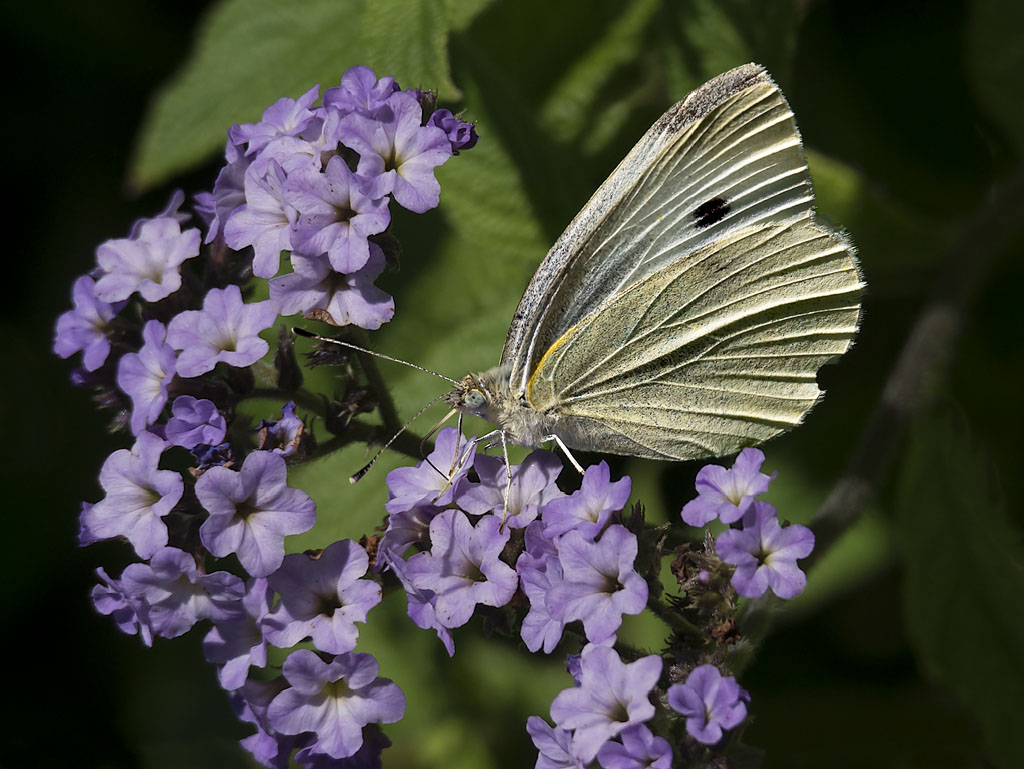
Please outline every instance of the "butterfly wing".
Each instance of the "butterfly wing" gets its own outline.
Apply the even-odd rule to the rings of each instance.
[[[528,382],[526,396],[533,409],[558,415],[557,432],[570,447],[653,458],[681,460],[726,454],[768,439],[800,422],[821,395],[814,378],[819,367],[848,350],[858,326],[863,285],[851,245],[839,234],[823,228],[808,217],[788,224],[760,225],[729,234],[695,252],[682,254],[667,266],[627,289],[569,330],[549,348]]]
[[[781,92],[760,66],[748,64],[719,76],[690,94],[658,120],[603,184],[554,245],[530,282],[511,324],[500,363],[509,370],[512,394],[519,398],[544,353],[571,328],[629,287],[651,276],[686,254],[739,230],[764,222],[783,223],[812,215],[813,194],[793,115]]]

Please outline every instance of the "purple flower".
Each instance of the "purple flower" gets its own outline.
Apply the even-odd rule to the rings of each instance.
[[[363,728],[363,744],[353,755],[342,759],[336,759],[318,750],[319,745],[315,742],[299,749],[294,756],[295,763],[308,769],[382,769],[381,753],[392,743],[377,724],[369,724]]]
[[[177,373],[185,378],[195,377],[212,370],[219,361],[237,367],[246,367],[261,359],[269,349],[268,343],[257,335],[274,325],[276,314],[270,301],[243,304],[239,286],[233,284],[222,289],[212,288],[205,296],[202,311],[185,311],[173,318],[168,325],[167,340],[174,349],[182,351],[177,362]]]
[[[429,542],[429,524],[441,509],[430,505],[421,505],[411,509],[389,514],[387,528],[378,545],[378,563],[382,565],[391,565],[394,561],[402,559],[409,548],[416,544]]]
[[[218,174],[212,193],[202,193],[196,196],[198,211],[207,224],[208,230],[204,242],[209,243],[216,239],[225,223],[229,220],[232,214],[246,203],[244,188],[246,172],[249,166],[249,159],[234,157]],[[229,140],[228,148],[234,147]]]
[[[351,172],[341,156],[333,156],[323,173],[310,169],[301,169],[290,175],[285,190],[285,198],[298,212],[292,236],[293,249],[305,256],[317,256],[326,253],[332,267],[339,272],[352,273],[365,266],[369,257],[369,236],[383,232],[390,223],[388,200],[384,192],[378,191],[370,181]]]
[[[182,233],[178,218],[165,215],[137,223],[130,238],[108,240],[99,246],[96,253],[98,263],[103,272],[95,284],[95,295],[102,301],[110,303],[128,299],[136,290],[147,301],[156,302],[177,291],[181,285],[180,267],[183,262],[198,255],[201,237],[200,231],[194,227]]]
[[[110,577],[101,567],[96,572],[102,583],[94,586],[91,595],[94,605],[98,612],[104,615],[110,615],[120,630],[130,636],[138,633],[145,646],[152,646],[152,632],[148,615],[148,607],[145,601],[125,590],[121,582]]]
[[[278,164],[287,178],[301,171],[320,172],[322,165],[322,153],[325,148],[320,138],[314,139],[316,143],[295,137],[283,136],[273,140],[255,156],[251,166],[259,177],[269,175],[272,164]]]
[[[397,468],[387,475],[386,482],[389,489],[389,500],[384,507],[389,513],[402,512],[423,504],[445,507],[450,504],[466,481],[466,477],[474,463],[476,438],[466,439],[453,428],[445,428],[438,433],[434,451],[414,467]]]
[[[398,84],[389,76],[382,78],[378,81],[373,70],[368,67],[360,65],[349,68],[341,77],[340,85],[328,89],[324,92],[323,105],[327,110],[345,114],[352,112],[358,112],[369,115],[382,106],[390,95],[399,90]]]
[[[257,428],[260,434],[258,449],[270,451],[283,457],[287,457],[293,455],[297,449],[304,433],[305,425],[297,415],[294,401],[290,401],[281,408],[281,418],[277,420],[262,420]]]
[[[769,476],[759,471],[765,457],[759,449],[747,448],[741,451],[731,469],[716,465],[706,465],[697,473],[696,486],[699,496],[685,505],[682,511],[682,519],[691,526],[703,526],[716,518],[727,524],[739,520],[751,505],[754,497],[767,491],[769,485],[775,474]]]
[[[149,425],[157,421],[167,401],[169,385],[175,374],[176,354],[173,348],[165,342],[165,326],[158,321],[152,320],[147,322],[143,329],[144,344],[138,353],[126,353],[118,362],[117,379],[118,387],[131,398],[133,406],[130,426],[133,434],[138,435]]]
[[[172,405],[172,416],[168,421],[165,430],[166,438],[170,443],[190,450],[201,444],[216,445],[222,442],[226,434],[226,421],[212,401],[204,399],[198,399],[188,395],[177,396]]]
[[[654,736],[644,724],[636,724],[625,730],[619,735],[621,742],[607,741],[598,752],[598,763],[605,769],[671,769],[673,753],[670,744],[663,738]]]
[[[583,649],[581,682],[579,686],[564,690],[555,697],[551,707],[551,716],[559,729],[573,730],[572,753],[584,763],[592,761],[605,743],[632,725],[647,722],[656,712],[648,697],[656,684],[662,670],[662,659],[656,655],[647,656],[627,664],[623,663],[613,648],[591,644]]]
[[[200,572],[192,555],[172,547],[166,547],[155,553],[149,563],[135,563],[126,567],[120,578],[125,590],[146,602],[153,632],[158,636],[172,638],[183,634],[201,619],[222,620],[237,614],[240,609],[239,602],[244,594],[244,585],[238,577],[223,571],[207,574]]]
[[[407,614],[414,624],[423,629],[433,629],[450,657],[454,655],[454,642],[450,629],[442,624],[435,609],[436,594],[430,590],[416,588],[407,574],[407,562],[399,558],[394,558],[389,560],[388,566],[394,573],[405,589],[407,597]]]
[[[200,540],[214,556],[222,557],[236,552],[242,565],[252,576],[261,577],[271,574],[283,563],[285,536],[308,531],[315,522],[315,503],[306,493],[287,486],[285,460],[280,456],[266,452],[252,452],[246,458],[239,473],[225,467],[211,467],[196,482],[195,490],[200,502],[210,515],[200,528]]]
[[[83,366],[88,371],[94,371],[101,367],[110,352],[110,345],[106,335],[107,323],[124,307],[122,302],[110,304],[98,299],[95,292],[95,285],[91,277],[84,275],[75,280],[72,293],[74,309],[64,313],[57,319],[54,347],[54,352],[62,358],[67,358],[79,351],[83,351]]]
[[[160,456],[168,444],[164,440],[149,432],[142,432],[131,450],[123,449],[113,452],[104,463],[99,476],[100,484],[106,493],[105,499],[82,511],[82,530],[81,541],[86,544],[99,540],[122,536],[129,540],[141,558],[149,558],[167,544],[167,528],[162,518],[170,512],[181,498],[183,491],[183,479],[178,472],[157,469]]]
[[[229,702],[235,715],[240,721],[255,725],[258,732],[241,740],[240,744],[261,764],[272,769],[289,769],[291,765],[290,756],[296,748],[308,743],[308,737],[280,734],[269,725],[267,718],[267,710],[271,701],[289,685],[281,674],[269,680],[249,679],[240,689],[227,692]]]
[[[433,112],[427,121],[427,125],[439,127],[445,133],[450,142],[453,154],[460,150],[469,149],[476,145],[478,139],[474,124],[465,122],[456,117],[448,110],[442,108]]]
[[[582,620],[587,638],[591,643],[599,643],[613,637],[620,626],[623,614],[640,614],[645,607],[648,597],[647,582],[632,569],[637,553],[637,537],[620,525],[611,525],[598,542],[589,541],[578,531],[570,531],[557,540],[558,558],[562,566],[563,580],[551,589],[547,599],[549,614],[560,617],[564,621]]]
[[[275,697],[267,711],[267,719],[275,729],[285,734],[316,733],[317,750],[334,758],[342,758],[355,754],[363,744],[362,728],[369,723],[393,723],[401,719],[405,710],[405,698],[399,687],[389,680],[376,677],[380,667],[371,655],[356,653],[342,654],[328,664],[309,650],[301,649],[291,653],[284,663],[283,674],[291,685]]]
[[[814,535],[807,527],[797,524],[781,527],[774,506],[760,501],[754,503],[744,516],[742,530],[730,529],[719,534],[715,543],[716,551],[722,560],[737,567],[730,583],[742,597],[758,597],[769,588],[780,598],[791,599],[802,592],[806,584],[806,576],[796,564],[797,559],[808,557],[814,546]]]
[[[436,597],[434,605],[440,623],[449,628],[459,627],[469,621],[477,603],[495,607],[502,606],[509,602],[515,593],[518,581],[515,571],[498,558],[509,538],[509,529],[501,530],[499,518],[485,515],[474,526],[460,510],[446,510],[432,520],[430,526],[431,551],[417,554],[408,560],[406,573],[415,588],[433,591]]]
[[[562,569],[554,543],[545,535],[543,522],[535,521],[526,527],[524,539],[525,549],[516,562],[516,570],[520,578],[520,586],[530,603],[530,608],[522,623],[521,636],[530,651],[535,652],[542,648],[546,654],[550,654],[560,641],[565,623],[559,614],[552,615],[548,609],[547,598],[554,586],[560,584],[563,578]]]
[[[347,274],[334,271],[326,256],[308,257],[293,253],[291,261],[294,272],[270,281],[270,298],[278,314],[282,316],[300,314],[338,326],[352,324],[368,330],[376,330],[394,316],[394,299],[386,293],[372,284],[385,268],[385,258],[382,250],[374,243],[369,243],[369,256],[363,268]]]
[[[543,718],[536,716],[530,716],[527,720],[527,730],[535,746],[538,750],[538,758],[534,769],[585,769],[584,764],[573,756],[571,747],[572,737],[572,731],[552,727]]]
[[[715,666],[706,663],[691,671],[685,682],[672,685],[667,692],[668,703],[672,708],[686,717],[687,732],[702,744],[711,745],[721,741],[723,730],[732,729],[746,718],[746,703],[750,696],[736,681],[735,677],[723,677]]]
[[[273,594],[264,578],[254,578],[249,581],[239,612],[216,622],[203,641],[204,656],[207,661],[218,665],[218,678],[224,690],[233,691],[245,685],[250,666],[265,667],[267,659],[267,641],[262,632],[261,622],[268,613]]]
[[[319,132],[322,118],[318,110],[309,109],[319,96],[319,83],[310,89],[297,100],[286,97],[279,99],[264,111],[261,122],[232,126],[228,133],[231,142],[236,145],[247,144],[246,155],[251,155],[262,149],[273,140],[283,136],[297,136],[310,131]]]
[[[332,654],[342,654],[355,648],[358,635],[355,622],[365,622],[369,611],[382,600],[381,585],[363,578],[368,568],[368,558],[364,549],[350,539],[333,542],[315,558],[301,552],[286,556],[282,565],[269,579],[270,585],[280,596],[280,602],[264,622],[267,639],[277,647],[288,648],[308,636],[318,650]]]
[[[557,487],[556,480],[562,468],[562,462],[552,453],[544,450],[536,450],[526,457],[523,464],[511,467],[512,478],[507,512],[505,508],[505,496],[507,480],[507,470],[503,459],[480,454],[476,459],[475,468],[482,482],[465,486],[456,499],[458,506],[471,515],[481,515],[493,511],[503,516],[507,526],[514,528],[522,528],[537,518],[545,504],[565,496]]]
[[[528,649],[533,653],[542,648],[545,653],[550,655],[561,639],[566,622],[558,610],[553,614],[548,606],[547,598],[554,588],[562,582],[563,574],[561,565],[556,555],[549,555],[542,559],[540,564],[535,565],[533,557],[524,552],[518,559],[516,569],[520,579],[520,586],[530,603],[530,608],[522,623],[521,636]]]
[[[235,714],[241,721],[255,725],[257,732],[243,739],[239,742],[261,764],[272,769],[289,769],[291,765],[290,756],[295,749],[309,742],[308,737],[280,734],[270,726],[267,720],[267,710],[271,701],[287,687],[287,682],[282,675],[268,681],[249,679],[240,689],[227,692]]]
[[[583,478],[581,488],[568,497],[554,500],[545,508],[543,516],[546,536],[553,538],[574,529],[579,531],[586,539],[594,540],[607,524],[612,514],[623,509],[631,493],[631,479],[627,476],[613,483],[610,479],[610,472],[607,462],[603,461],[587,468]]]
[[[245,204],[230,216],[224,228],[225,241],[229,247],[238,250],[250,245],[254,247],[253,272],[257,277],[272,278],[280,269],[280,251],[291,251],[291,229],[296,217],[295,209],[285,200],[284,189],[286,178],[285,173],[277,162],[272,160],[263,174],[257,165],[250,166],[245,175]]]
[[[434,169],[444,163],[452,154],[451,144],[444,131],[434,126],[422,126],[422,110],[416,98],[404,92],[397,92],[388,97],[385,105],[377,110],[372,118],[355,112],[346,116],[339,121],[339,135],[342,143],[358,152],[360,156],[358,174],[370,178],[383,177],[381,192],[391,192],[398,203],[412,212],[422,213],[439,205],[440,186],[434,176]]]

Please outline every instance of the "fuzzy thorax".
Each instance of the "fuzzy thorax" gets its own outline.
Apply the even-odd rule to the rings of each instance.
[[[506,439],[514,443],[530,447],[538,446],[553,434],[558,417],[540,412],[532,408],[525,397],[520,398],[513,395],[510,388],[509,370],[504,367],[496,367],[478,374],[467,374],[445,397],[446,403],[462,412],[475,415],[497,426],[505,433]]]

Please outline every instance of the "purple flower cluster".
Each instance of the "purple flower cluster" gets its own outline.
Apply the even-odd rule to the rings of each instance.
[[[378,80],[371,69],[359,66],[345,72],[340,85],[326,90],[318,107],[319,85],[297,99],[283,98],[266,110],[260,122],[231,127],[225,153],[227,161],[211,192],[196,196],[196,210],[207,226],[205,239],[198,227],[182,228],[192,217],[181,211],[185,196],[177,192],[160,216],[135,222],[127,238],[109,240],[97,248],[95,269],[74,282],[73,308],[58,319],[53,350],[63,358],[82,352],[82,368],[72,376],[75,383],[95,388],[102,403],[130,406],[130,426],[135,435],[157,422],[169,399],[179,392],[197,393],[189,382],[222,366],[244,369],[265,358],[270,346],[261,336],[281,316],[300,315],[336,326],[353,325],[375,330],[394,316],[393,298],[374,285],[395,250],[393,239],[383,237],[390,223],[390,201],[420,214],[438,205],[441,190],[433,171],[454,154],[476,144],[475,127],[434,106],[429,94],[401,90],[390,76]],[[227,260],[219,252],[201,282],[182,268],[199,254],[204,241],[215,251],[234,249]],[[250,276],[269,279],[269,300],[248,302]],[[282,252],[288,255],[291,271],[279,276]],[[133,301],[141,313],[123,311]]]
[[[359,633],[354,623],[363,622],[382,596],[380,583],[366,577],[369,561],[365,550],[350,540],[337,541],[318,554],[285,554],[284,538],[310,529],[315,521],[315,506],[308,494],[288,486],[285,459],[271,450],[250,452],[238,470],[218,465],[200,474],[193,487],[198,510],[182,503],[184,480],[180,473],[158,468],[161,456],[172,445],[152,431],[142,431],[132,450],[118,450],[104,464],[100,481],[108,496],[96,504],[83,506],[80,538],[83,544],[111,537],[125,537],[148,563],[130,564],[116,580],[101,569],[92,597],[99,612],[111,615],[124,632],[139,635],[148,646],[155,636],[170,638],[182,635],[203,619],[214,623],[203,644],[207,659],[218,666],[220,684],[238,697],[259,728],[259,749],[275,744],[274,754],[286,758],[295,747],[305,750],[307,766],[317,765],[320,754],[337,760],[360,751],[364,726],[398,720],[404,711],[404,698],[397,686],[377,676],[377,664],[369,655],[353,653]],[[270,700],[249,699],[249,691],[266,691],[249,678],[250,667],[266,667],[268,644],[286,649],[308,638],[320,653],[334,656],[328,663],[305,649],[292,653],[284,665],[284,680]],[[166,431],[184,434],[207,430],[223,435],[217,414],[193,399],[174,411],[184,427],[179,431],[169,421]],[[234,557],[251,577],[246,581],[225,570],[207,573],[203,567],[208,559]],[[167,542],[183,545],[196,525],[202,548],[188,552]],[[186,522],[176,527],[165,522],[173,514]]]
[[[721,739],[724,731],[738,726],[746,717],[746,703],[751,697],[732,677],[723,677],[715,665],[705,664],[693,669],[684,682],[672,685],[667,692],[667,699],[670,706],[685,717],[687,732],[700,743],[708,745],[717,744]]]
[[[53,350],[63,358],[83,353],[72,382],[93,389],[98,402],[116,411],[113,428],[131,430],[135,445],[111,453],[99,474],[104,499],[82,505],[79,539],[83,545],[106,539],[125,539],[143,562],[130,564],[116,580],[100,569],[93,603],[125,632],[139,635],[145,644],[183,634],[200,621],[212,622],[203,648],[242,717],[258,728],[244,743],[267,766],[286,765],[291,754],[306,767],[374,765],[387,742],[376,725],[401,719],[405,699],[396,685],[378,676],[377,662],[357,652],[358,626],[382,597],[380,578],[368,575],[367,551],[348,539],[315,554],[286,554],[285,538],[311,530],[317,515],[313,499],[288,483],[288,464],[305,460],[318,442],[294,401],[315,412],[330,433],[340,434],[354,415],[370,409],[352,377],[353,397],[331,400],[305,390],[291,335],[282,334],[270,365],[267,333],[282,316],[300,314],[330,324],[377,329],[394,315],[393,299],[372,284],[398,249],[389,234],[391,201],[421,214],[440,202],[435,168],[477,141],[473,126],[435,107],[431,94],[401,90],[391,77],[379,79],[367,67],[354,67],[316,104],[319,85],[297,99],[282,98],[263,113],[262,121],[229,129],[225,165],[211,193],[198,195],[196,209],[207,230],[189,226],[181,192],[158,217],[137,221],[126,238],[108,240],[96,250],[96,267],[73,284],[73,308],[58,318]],[[289,649],[304,641],[317,651],[294,651],[275,681],[250,679],[250,669],[266,667],[268,645]],[[275,398],[285,405],[252,428],[245,400]],[[270,281],[267,301],[253,301],[253,277]],[[292,269],[278,277],[284,252]],[[509,600],[480,595],[480,602]]]
[[[270,281],[270,302],[278,315],[300,314],[335,325],[355,325],[374,330],[393,317],[393,299],[372,284],[385,268],[385,255],[377,239],[391,224],[390,201],[419,214],[439,205],[440,187],[433,172],[457,151],[471,147],[476,140],[474,127],[452,116],[448,109],[425,112],[419,91],[402,91],[392,77],[378,79],[371,69],[360,65],[345,72],[338,87],[327,88],[318,107],[319,85],[296,99],[282,98],[265,111],[260,122],[234,126],[229,132],[225,166],[211,192],[199,200],[210,222],[208,242],[220,235],[231,249],[253,248],[252,273]],[[292,272],[279,277],[282,252],[290,252]]]
[[[791,599],[800,594],[806,585],[806,575],[797,565],[796,560],[809,556],[814,546],[814,535],[807,527],[797,524],[782,527],[776,509],[768,503],[757,501],[744,515],[741,529],[730,529],[719,534],[716,540],[716,550],[723,561],[736,567],[731,583],[741,596],[750,598],[760,596],[769,588],[778,598]]]
[[[607,646],[592,644],[584,648],[581,656],[579,685],[561,691],[551,704],[551,716],[555,723],[555,729],[571,733],[571,755],[583,765],[593,761],[603,749],[615,753],[627,748],[626,743],[619,743],[620,748],[610,748],[613,739],[628,730],[640,727],[655,715],[655,708],[650,698],[661,674],[663,662],[658,655],[647,656],[625,664],[614,649]],[[647,741],[640,736],[638,748],[647,750]],[[631,739],[637,738],[636,732],[631,732]]]
[[[592,643],[612,642],[625,614],[639,614],[646,606],[649,587],[634,567],[638,549],[636,535],[610,518],[624,507],[631,488],[628,478],[612,483],[606,463],[588,468],[579,491],[568,497],[555,484],[563,465],[552,453],[537,449],[520,464],[506,469],[503,460],[475,452],[476,438],[466,440],[452,427],[439,432],[435,450],[416,467],[395,469],[387,477],[390,491],[388,527],[379,544],[378,560],[396,574],[407,591],[410,616],[420,627],[434,629],[452,655],[454,651],[450,630],[467,623],[478,606],[506,606],[520,590],[531,605],[520,632],[529,650],[554,651],[567,624],[581,620],[586,638]],[[515,561],[507,560],[509,551],[521,553]],[[513,536],[520,545],[509,548]]]
[[[795,562],[810,555],[814,545],[814,534],[806,527],[798,524],[782,527],[775,506],[754,499],[766,491],[773,477],[760,472],[765,456],[760,450],[748,448],[741,451],[731,469],[709,464],[698,472],[696,484],[699,495],[684,506],[682,516],[685,522],[695,526],[702,526],[717,518],[727,524],[740,523],[741,528],[731,528],[719,534],[715,541],[716,550],[721,560],[736,567],[731,582],[738,594],[749,598],[758,597],[769,589],[779,598],[790,599],[800,594],[806,585],[806,576]]]

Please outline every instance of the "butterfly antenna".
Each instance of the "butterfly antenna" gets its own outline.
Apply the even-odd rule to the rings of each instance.
[[[459,384],[459,382],[444,375],[421,366],[356,345],[352,343],[316,334],[300,327],[292,327],[293,332],[300,336],[345,347],[380,358],[405,365],[445,380],[453,384]]]
[[[378,450],[367,464],[357,472],[350,476],[350,483],[354,484],[364,477],[384,451],[386,451],[403,432],[420,416],[428,409],[444,397],[444,393],[431,400],[425,405],[410,419]]]

